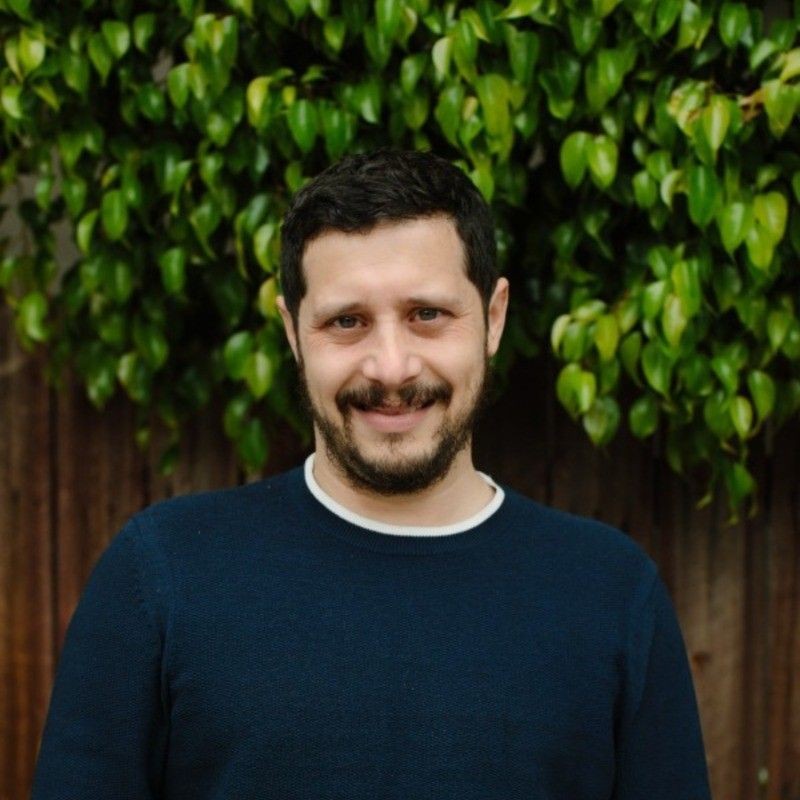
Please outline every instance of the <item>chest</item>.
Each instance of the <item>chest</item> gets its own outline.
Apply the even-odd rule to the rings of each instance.
[[[408,574],[374,576],[310,574],[283,570],[233,585],[215,597],[211,591],[193,597],[174,626],[170,673],[173,736],[186,759],[185,769],[199,769],[192,759],[213,751],[219,771],[236,758],[280,783],[292,775],[308,774],[313,797],[339,797],[333,786],[347,786],[341,797],[366,797],[396,782],[399,796],[424,796],[414,782],[422,775],[434,776],[437,787],[469,797],[539,787],[529,797],[560,797],[552,786],[569,784],[573,800],[592,796],[613,774],[613,708],[616,689],[614,654],[605,649],[593,631],[573,624],[568,605],[523,583],[470,580],[461,571],[414,581]]]

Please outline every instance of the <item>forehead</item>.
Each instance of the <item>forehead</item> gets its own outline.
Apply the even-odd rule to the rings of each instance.
[[[352,293],[368,295],[377,292],[402,291],[406,290],[415,292],[426,287],[461,292],[477,291],[467,276],[465,251],[453,221],[449,217],[438,215],[404,221],[379,224],[366,232],[325,231],[310,241],[304,253],[303,268],[306,286],[306,298],[314,302],[323,297],[330,301],[332,293]]]

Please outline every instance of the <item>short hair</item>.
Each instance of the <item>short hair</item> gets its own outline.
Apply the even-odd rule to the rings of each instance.
[[[288,311],[296,324],[301,301],[307,289],[302,263],[305,248],[310,241],[326,231],[367,232],[380,223],[409,220],[444,214],[453,221],[464,249],[467,278],[478,288],[485,313],[497,279],[497,251],[491,211],[476,186],[460,168],[445,159],[430,152],[381,149],[369,153],[350,155],[331,165],[301,188],[291,201],[281,227],[281,247],[280,266],[281,288]]]

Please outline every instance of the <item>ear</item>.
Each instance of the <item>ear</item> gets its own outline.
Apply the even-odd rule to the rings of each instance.
[[[276,304],[279,310],[284,326],[287,339],[296,361],[298,360],[297,334],[292,317],[287,307],[283,296],[279,295],[276,299]]]
[[[496,353],[500,343],[505,324],[509,298],[509,282],[504,276],[498,279],[487,309],[487,353],[490,358]]]

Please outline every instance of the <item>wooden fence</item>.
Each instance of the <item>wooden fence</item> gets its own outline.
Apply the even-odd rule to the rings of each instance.
[[[757,475],[762,488],[758,516],[726,527],[727,510],[721,500],[698,512],[693,505],[699,487],[684,485],[657,456],[658,441],[644,445],[621,433],[606,452],[596,451],[552,399],[553,365],[542,359],[516,367],[512,375],[512,389],[483,419],[476,440],[476,464],[496,478],[541,501],[573,512],[594,516],[625,530],[655,558],[671,591],[687,645],[695,683],[715,800],[800,800],[800,507],[797,484],[800,473],[800,425],[781,431],[767,452],[758,455]],[[132,512],[160,498],[193,490],[231,485],[242,480],[214,411],[191,427],[178,471],[168,480],[157,475],[157,447],[141,453],[133,443],[133,414],[125,401],[117,400],[102,414],[95,412],[74,385],[57,392],[44,383],[40,360],[22,354],[12,340],[7,312],[1,311],[0,322],[0,800],[26,799],[64,631],[92,566],[110,538]],[[270,473],[300,462],[304,452],[289,435],[276,445]]]

